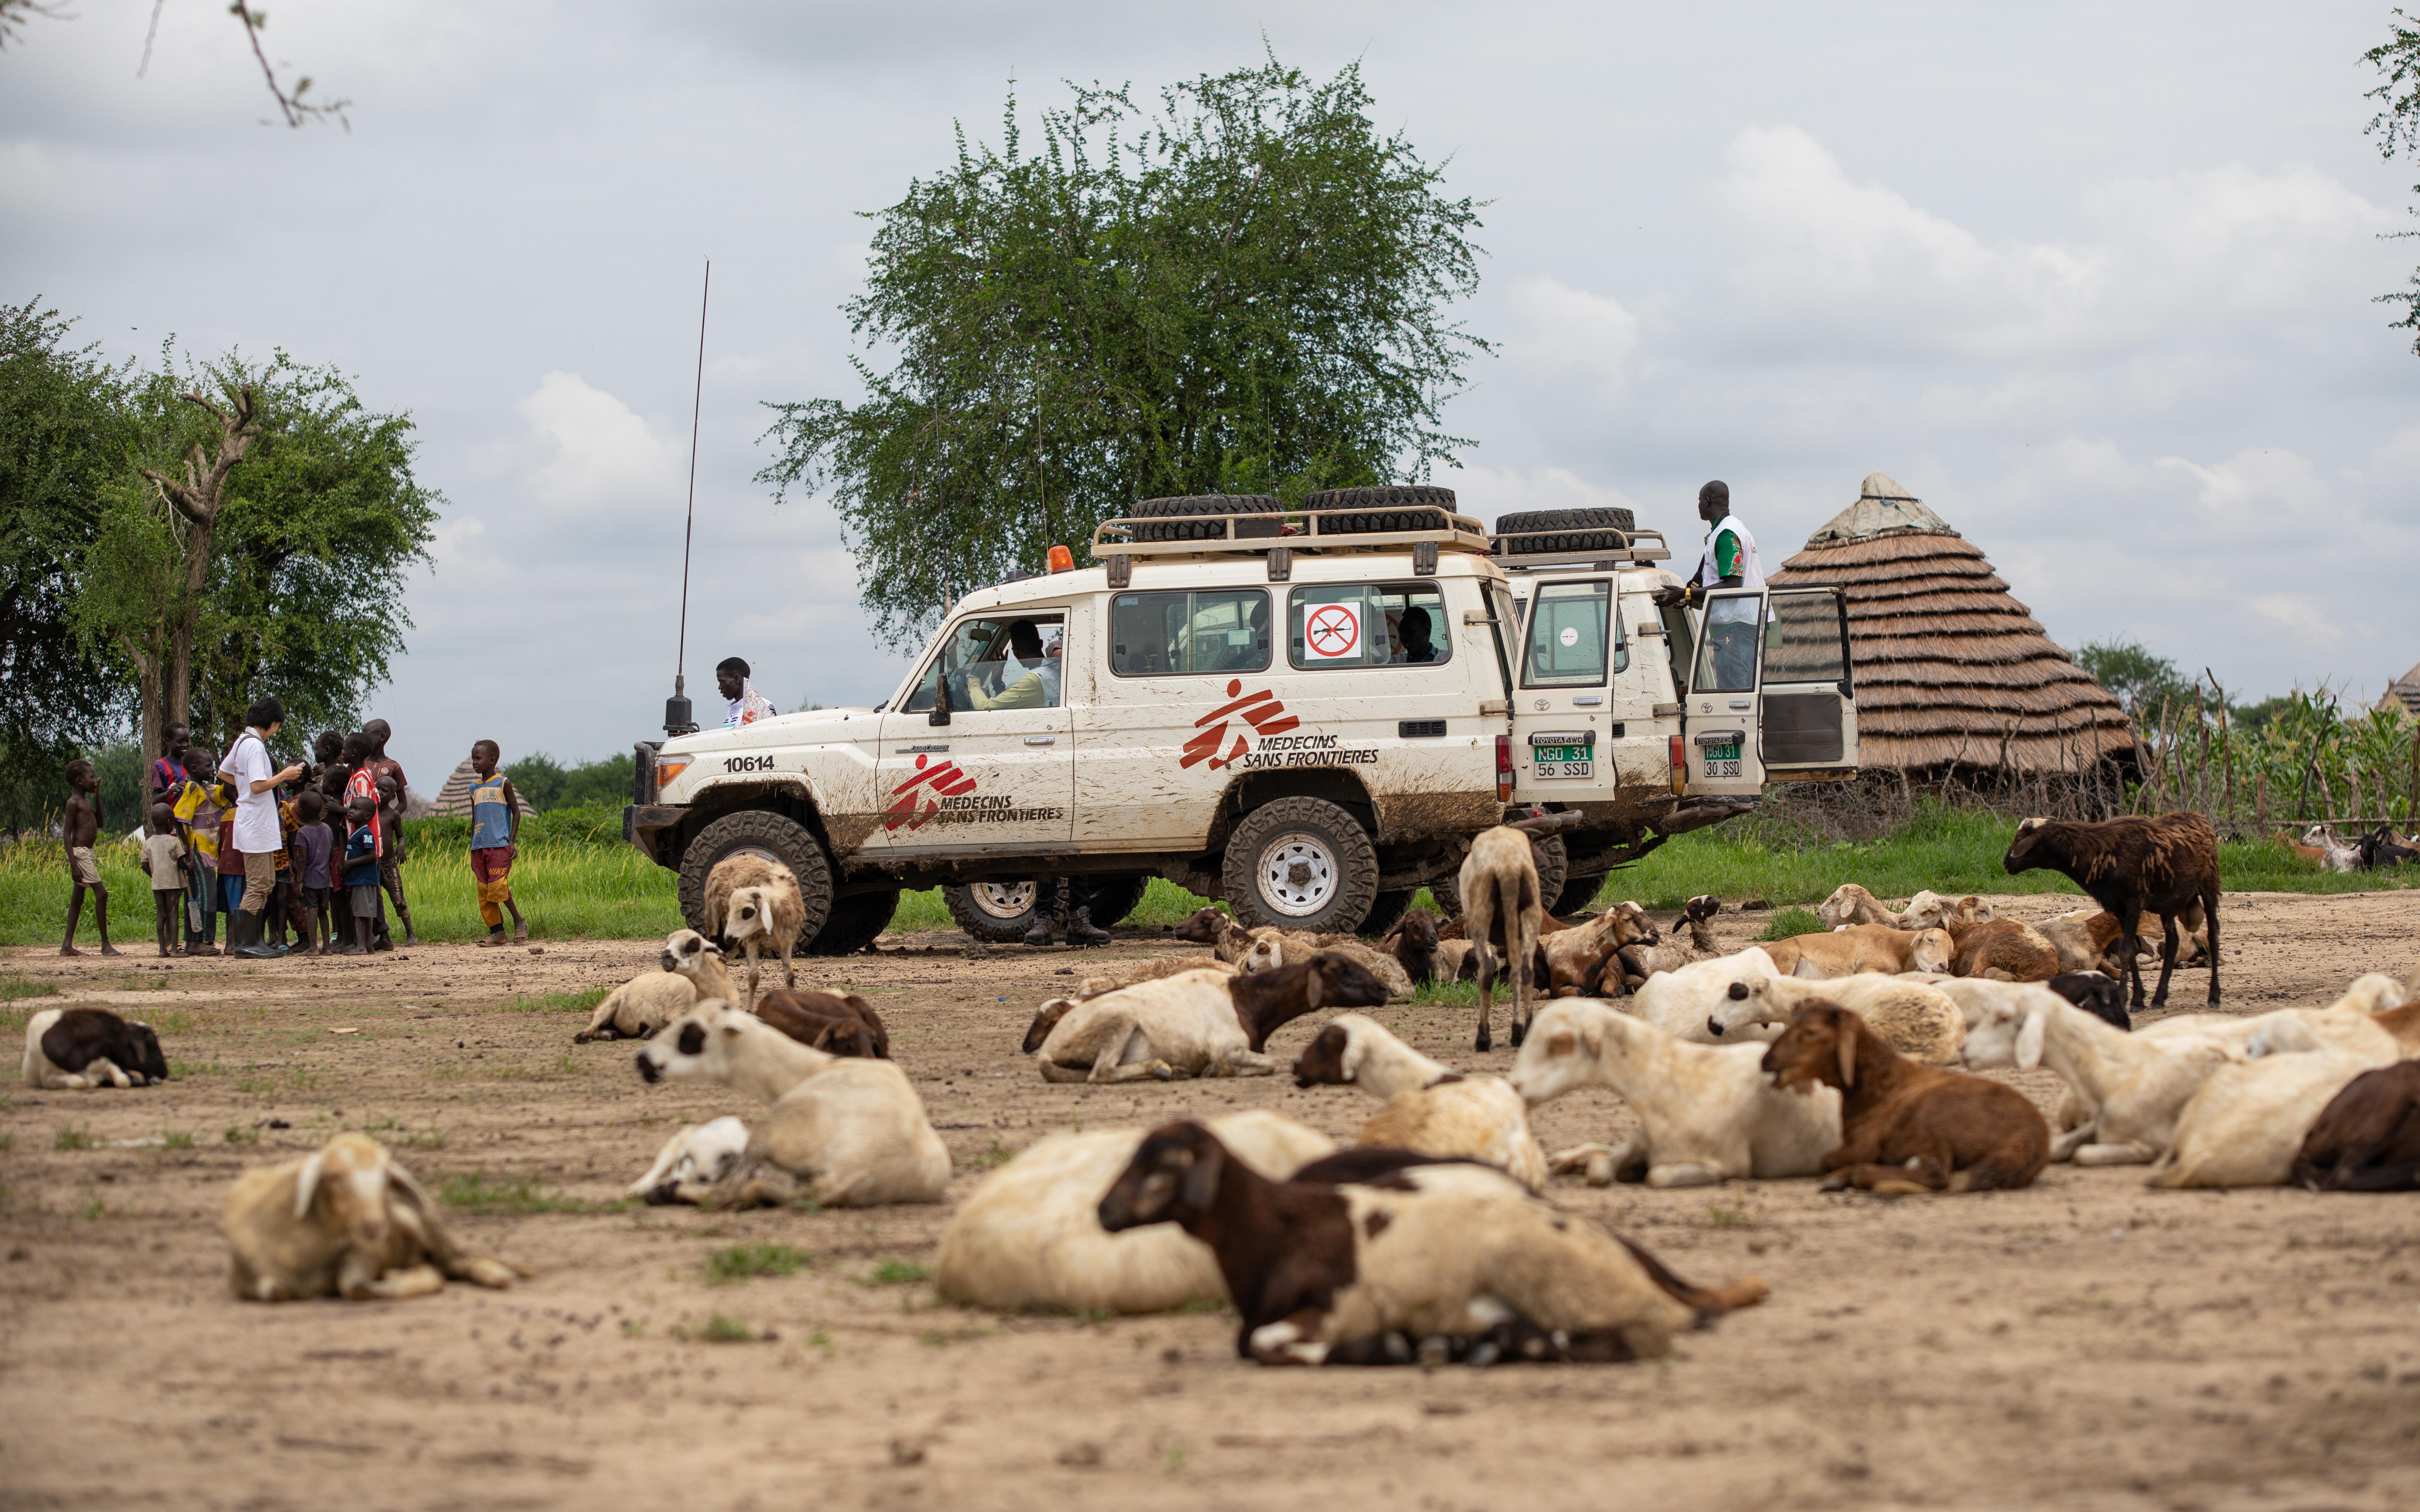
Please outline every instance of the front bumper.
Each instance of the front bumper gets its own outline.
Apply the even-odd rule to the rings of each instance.
[[[688,814],[687,805],[632,804],[625,807],[623,831],[625,841],[633,845],[659,865],[669,867],[677,865],[677,857],[667,858],[662,852],[659,838],[662,832],[678,829]]]

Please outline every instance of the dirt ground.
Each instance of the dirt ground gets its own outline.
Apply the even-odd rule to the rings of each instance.
[[[423,946],[388,959],[249,963],[10,954],[0,968],[65,989],[18,1007],[103,1002],[154,1021],[182,1075],[153,1090],[63,1094],[12,1086],[0,1103],[0,1506],[218,1507],[1367,1506],[1434,1508],[1935,1504],[2184,1508],[2410,1507],[2420,1493],[2420,1197],[2148,1192],[2138,1170],[2053,1167],[2027,1192],[1889,1202],[1782,1181],[1667,1192],[1557,1183],[1553,1196],[1638,1239],[1693,1280],[1763,1275],[1773,1295],[1652,1366],[1264,1370],[1233,1358],[1232,1312],[1109,1319],[995,1316],[942,1304],[922,1282],[951,1207],[820,1212],[608,1208],[678,1121],[752,1111],[722,1090],[643,1085],[627,1044],[571,1045],[580,1015],[509,1009],[517,999],[605,984],[648,963],[646,947],[625,941],[507,951]],[[1045,1084],[1016,1049],[1037,1000],[1067,986],[1065,951],[981,950],[937,933],[804,973],[874,996],[955,1161],[954,1202],[998,1160],[1047,1133],[1266,1105],[1347,1140],[1375,1105],[1349,1087],[1297,1091],[1284,1078],[1094,1089]],[[228,1181],[245,1165],[290,1159],[346,1128],[377,1130],[427,1183],[481,1176],[503,1210],[452,1219],[475,1245],[538,1270],[521,1287],[386,1304],[244,1304],[229,1300],[216,1217]],[[2420,895],[2230,895],[2223,916],[2229,1009],[2325,1003],[2361,970],[2409,971],[2420,956]],[[1462,1068],[1503,1070],[1511,1054],[1473,1055],[1466,1010],[1396,1007],[1377,1015],[1421,1050]],[[1618,1100],[1591,1092],[1540,1109],[1534,1125],[1549,1149],[1622,1128]],[[815,1262],[795,1274],[709,1285],[708,1254],[757,1240],[791,1244]],[[1180,950],[1148,930],[1077,962]],[[2207,974],[2180,973],[2177,1007],[2199,1008]],[[1744,943],[1764,921],[1726,910],[1726,938]],[[1281,1031],[1272,1052],[1298,1052],[1318,1019]],[[2056,1081],[2040,1071],[2014,1079],[2047,1106]],[[2050,899],[2000,899],[2016,917],[2049,913]]]

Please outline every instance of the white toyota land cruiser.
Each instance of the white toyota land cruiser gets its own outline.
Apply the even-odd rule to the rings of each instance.
[[[902,889],[942,886],[954,917],[978,939],[1015,941],[1031,926],[1039,877],[1085,874],[1103,927],[1130,912],[1153,875],[1228,901],[1239,920],[1321,930],[1384,930],[1425,884],[1448,906],[1469,837],[1516,811],[1573,811],[1576,818],[1538,846],[1545,896],[1559,912],[1583,907],[1606,874],[1677,834],[1743,813],[1768,782],[1850,779],[1858,762],[1842,600],[1833,588],[1717,590],[1696,611],[1679,605],[1660,533],[1635,530],[1628,510],[1568,510],[1505,516],[1493,538],[1440,488],[1332,490],[1292,510],[1274,498],[1215,496],[1150,500],[1095,532],[1093,567],[1009,581],[959,600],[901,688],[883,706],[814,710],[641,743],[625,836],[679,877],[683,913],[697,926],[706,875],[722,857],[750,849],[780,858],[799,876],[814,953],[861,949],[888,926]]]

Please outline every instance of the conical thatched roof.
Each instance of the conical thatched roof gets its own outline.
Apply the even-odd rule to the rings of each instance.
[[[469,817],[472,813],[471,791],[476,781],[476,773],[467,757],[450,774],[428,811],[434,815]],[[535,812],[516,787],[513,793],[524,818]]]
[[[1914,770],[2008,767],[2028,774],[2086,770],[2102,757],[2132,758],[2134,740],[2120,703],[2055,645],[1975,546],[1886,475],[1869,474],[1857,501],[1815,533],[1773,578],[1776,584],[1837,584],[1846,588],[1862,765]]]

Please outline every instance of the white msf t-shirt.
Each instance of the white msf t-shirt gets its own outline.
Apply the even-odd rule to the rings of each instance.
[[[277,797],[273,787],[253,792],[252,784],[272,778],[276,773],[258,731],[248,727],[236,740],[220,771],[232,784],[238,796],[232,832],[233,849],[243,853],[273,853],[281,848],[282,834],[277,810]]]

